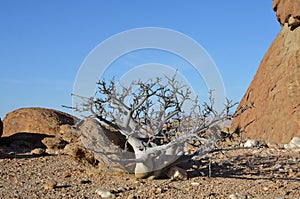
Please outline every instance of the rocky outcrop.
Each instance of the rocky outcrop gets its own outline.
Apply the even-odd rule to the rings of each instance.
[[[274,0],[273,3],[273,8],[276,13],[277,18],[279,22],[283,27],[286,22],[292,29],[293,29],[300,25],[300,0]]]
[[[66,113],[55,110],[42,108],[22,108],[11,112],[6,115],[3,121],[4,127],[3,132],[3,136],[9,136],[17,133],[21,133],[25,132],[30,133],[35,133],[48,135],[55,136],[63,133],[71,128],[77,122],[76,118]]]
[[[101,127],[99,123],[96,120],[88,118],[82,124],[78,129],[77,134],[80,135],[81,144],[87,149],[93,152],[94,156],[98,162],[98,168],[107,168],[108,166],[112,169],[120,169],[123,171],[133,172],[134,168],[132,162],[129,164],[128,160],[135,158],[134,153],[130,151],[125,151],[125,145],[126,141],[124,137],[119,132],[110,130],[107,128]],[[79,154],[72,155],[75,157],[79,157]],[[129,150],[131,147],[126,147]],[[77,150],[72,149],[73,152]]]
[[[298,23],[300,10],[300,0],[274,0],[273,7],[276,12],[279,21],[283,27],[282,29],[264,57],[255,76],[238,107],[241,108],[253,103],[254,107],[248,110],[233,120],[232,129],[239,128],[244,131],[244,136],[251,138],[259,138],[277,143],[288,143],[292,137],[300,135],[300,46],[300,23]]]
[[[45,150],[46,148],[58,150],[63,149],[66,144],[70,143],[75,136],[75,125],[78,119],[68,114],[55,110],[48,109],[42,108],[23,108],[11,112],[6,115],[3,121],[3,135],[0,140],[0,145],[3,150],[7,153],[17,154],[22,153],[28,153],[33,150],[42,149],[40,150]],[[33,154],[37,154],[35,150]]]

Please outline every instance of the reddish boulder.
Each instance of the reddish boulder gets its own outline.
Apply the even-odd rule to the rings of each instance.
[[[279,21],[283,27],[281,31],[273,43],[264,57],[254,78],[240,103],[238,108],[245,107],[253,102],[255,108],[249,109],[239,116],[234,119],[232,125],[232,129],[239,128],[244,131],[244,136],[251,138],[260,138],[269,141],[279,143],[287,143],[295,136],[300,136],[300,47],[300,23],[298,23],[300,11],[300,0],[274,0],[273,7],[276,12]]]
[[[26,132],[29,133],[35,133],[56,136],[64,133],[66,126],[72,126],[76,123],[78,119],[73,116],[63,112],[55,110],[42,108],[22,108],[11,112],[7,114],[3,120],[4,129],[3,130],[3,136],[7,137],[8,136],[18,133]]]

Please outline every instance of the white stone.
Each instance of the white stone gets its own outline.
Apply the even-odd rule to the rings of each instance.
[[[300,138],[298,137],[293,137],[291,141],[290,140],[290,144],[293,144],[299,148],[300,148]]]
[[[197,182],[191,182],[191,185],[194,186],[199,186],[201,184]]]
[[[293,137],[289,144],[284,144],[284,148],[286,149],[295,150],[300,150],[300,138],[298,137]]]
[[[259,139],[248,139],[244,145],[244,147],[257,147],[259,145],[260,141]]]
[[[232,194],[227,197],[230,199],[238,199],[238,197],[234,194]]]
[[[95,192],[99,195],[102,197],[100,198],[115,198],[115,195],[111,193],[111,192],[107,190],[102,188],[97,188]]]

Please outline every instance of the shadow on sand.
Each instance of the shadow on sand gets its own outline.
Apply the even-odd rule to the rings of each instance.
[[[232,157],[228,157],[228,159],[222,159],[214,158],[213,162],[210,158],[206,157],[196,162],[191,162],[187,164],[183,165],[187,169],[189,178],[192,178],[202,176],[210,176],[213,178],[232,178],[250,180],[275,180],[296,181],[300,182],[300,157],[291,156],[287,155],[272,155],[268,156],[262,155],[252,155],[248,153]]]

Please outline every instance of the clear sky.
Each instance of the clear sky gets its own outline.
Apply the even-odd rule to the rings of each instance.
[[[216,64],[222,76],[228,97],[236,101],[240,100],[248,87],[265,53],[280,30],[280,26],[272,9],[272,0],[259,0],[247,1],[243,0],[215,1],[192,0],[188,1],[166,0],[139,1],[135,0],[121,1],[113,0],[109,1],[101,0],[74,1],[68,0],[0,0],[0,118],[4,117],[6,113],[18,108],[36,106],[56,109],[68,112],[71,111],[61,107],[61,105],[72,105],[71,95],[77,72],[87,55],[101,42],[113,35],[133,28],[154,27],[169,28],[180,32],[192,38],[204,47]],[[114,73],[113,67],[109,69]],[[139,60],[143,60],[142,54]]]

